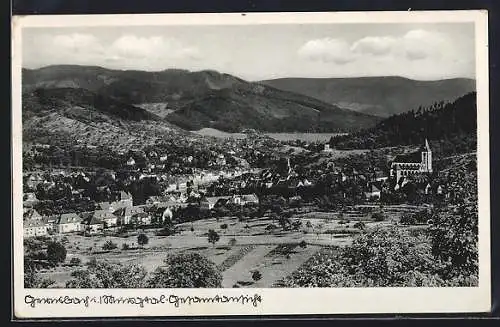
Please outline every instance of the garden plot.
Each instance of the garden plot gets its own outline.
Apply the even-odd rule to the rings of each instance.
[[[276,245],[262,245],[257,247],[245,255],[238,261],[234,265],[227,269],[223,273],[223,278],[222,287],[229,288],[233,287],[236,284],[251,285],[253,282],[251,276],[251,271],[253,271],[263,259],[265,255],[273,249]]]
[[[260,262],[256,268],[261,274],[261,279],[255,282],[251,287],[270,287],[277,281],[287,276],[296,270],[301,266],[321,248],[320,246],[308,246],[304,248],[296,246],[290,249],[279,247],[275,248],[285,249],[282,251],[271,251],[273,254],[264,257],[264,259]]]

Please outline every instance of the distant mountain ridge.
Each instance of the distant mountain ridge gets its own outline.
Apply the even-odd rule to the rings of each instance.
[[[248,82],[234,76],[210,70],[194,72],[176,69],[153,72],[126,70],[114,70],[93,66],[60,65],[46,67],[34,70],[23,68],[23,92],[28,95],[41,90],[52,90],[52,95],[66,97],[59,90],[82,89],[93,93],[101,102],[112,103],[115,108],[118,102],[129,106],[127,111],[140,119],[156,119],[160,117],[187,130],[195,130],[203,128],[214,128],[228,132],[237,132],[249,128],[270,132],[327,132],[354,131],[373,126],[380,118],[344,109],[307,96],[281,90],[258,83]],[[77,96],[84,91],[73,91],[71,106],[82,100],[88,106],[88,98]],[[153,115],[146,115],[140,108],[148,108],[147,104],[159,104],[164,104],[163,113],[161,106],[155,105]]]
[[[378,77],[332,78],[284,78],[260,81],[260,83],[283,90],[293,92],[315,98],[328,103],[360,112],[385,117],[415,109],[421,106],[427,106],[439,101],[452,101],[467,93],[475,91],[475,79],[457,78],[432,81],[424,81],[414,80],[402,77],[383,76]]]

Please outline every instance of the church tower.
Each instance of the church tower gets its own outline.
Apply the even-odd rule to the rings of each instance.
[[[422,149],[421,156],[422,156],[421,163],[421,171],[423,172],[432,173],[432,152],[431,150],[427,139],[425,139],[425,145]]]

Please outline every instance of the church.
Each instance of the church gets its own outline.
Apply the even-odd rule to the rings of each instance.
[[[425,140],[425,144],[421,146],[418,151],[406,154],[398,155],[395,157],[391,164],[390,171],[390,178],[396,178],[396,181],[398,181],[403,177],[419,175],[428,173],[432,173],[432,153],[429,144],[426,138]]]

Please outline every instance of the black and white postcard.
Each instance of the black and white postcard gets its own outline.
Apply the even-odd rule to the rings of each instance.
[[[490,310],[490,263],[488,50],[487,11],[196,14],[33,16],[13,17],[13,158],[14,312],[20,318],[396,313],[485,312]]]

